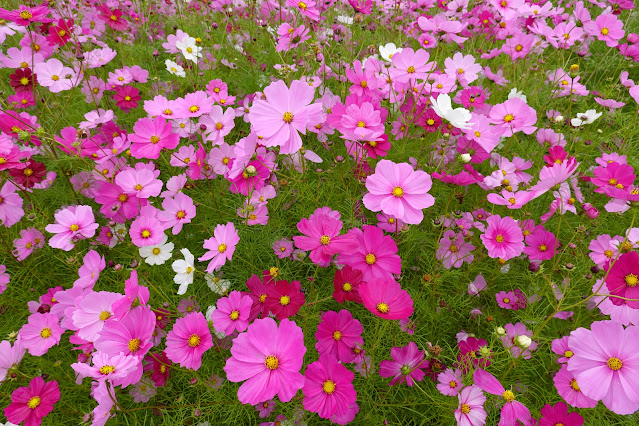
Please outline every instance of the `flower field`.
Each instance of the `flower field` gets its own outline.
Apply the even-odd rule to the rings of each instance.
[[[31,1],[6,0],[0,6],[0,425],[363,425],[562,426],[639,424],[639,148],[639,18],[633,0],[87,0]]]

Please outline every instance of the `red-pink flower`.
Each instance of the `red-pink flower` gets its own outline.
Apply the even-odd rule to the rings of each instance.
[[[401,285],[393,279],[389,281],[374,278],[360,285],[359,290],[360,295],[365,306],[370,312],[379,317],[384,319],[397,320],[407,318],[412,314],[414,310],[412,298],[406,290],[401,289]]]
[[[615,305],[621,305],[625,304],[634,309],[639,309],[639,255],[635,250],[627,253],[622,254],[614,264],[610,268],[607,263],[605,267],[608,272],[606,279],[606,285],[611,295],[610,300]],[[627,299],[635,299],[633,300],[625,300]]]
[[[308,365],[305,372],[306,375],[303,390],[304,396],[303,404],[305,409],[312,412],[316,412],[322,418],[329,419],[335,417],[340,417],[346,414],[350,406],[356,403],[357,394],[352,383],[354,378],[354,374],[341,364],[333,357],[327,354],[320,355],[319,360]]]
[[[51,411],[60,398],[60,393],[57,381],[46,382],[38,376],[31,379],[28,387],[21,387],[13,391],[11,395],[11,403],[4,410],[6,416],[9,422],[17,424],[23,422],[25,426],[36,426],[41,424],[43,418],[47,416]]]
[[[287,318],[296,314],[301,306],[305,303],[305,295],[301,291],[301,283],[298,281],[289,282],[281,279],[274,284],[265,286],[266,296],[265,303],[271,313],[275,315],[278,320]]]
[[[530,424],[532,420],[529,409],[520,402],[515,400],[515,394],[510,390],[506,390],[498,380],[493,375],[482,369],[479,369],[474,372],[473,379],[476,385],[484,391],[491,394],[501,396],[505,401],[501,411],[501,415],[499,425],[503,426],[516,424],[518,420],[525,424]]]
[[[116,92],[113,97],[116,103],[116,105],[126,113],[127,113],[132,109],[136,108],[141,98],[139,94],[140,92],[138,89],[128,85],[126,86],[116,86],[115,91]]]
[[[343,303],[348,300],[358,303],[362,303],[361,297],[359,295],[359,286],[363,280],[363,275],[361,271],[352,269],[350,266],[345,266],[340,270],[336,270],[333,282],[334,286],[333,296],[338,303]]]
[[[196,370],[200,368],[203,354],[213,345],[212,340],[207,321],[201,312],[192,312],[182,318],[178,318],[175,323],[172,330],[168,334],[166,340],[166,348],[165,352],[167,356],[172,362],[177,363],[183,367]]]
[[[558,402],[554,407],[549,404],[544,405],[541,411],[542,416],[539,420],[539,426],[554,426],[558,425],[573,426],[580,426],[584,424],[584,420],[582,416],[575,412],[569,413],[566,404],[562,402]]]
[[[558,247],[558,242],[553,233],[540,226],[539,229],[536,229],[530,234],[525,237],[525,241],[527,245],[524,249],[523,252],[529,256],[530,260],[549,260],[554,256],[556,248]]]

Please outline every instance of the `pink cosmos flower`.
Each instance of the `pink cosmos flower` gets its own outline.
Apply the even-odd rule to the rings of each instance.
[[[359,287],[359,293],[365,306],[370,312],[379,317],[384,319],[397,320],[410,317],[414,311],[412,298],[406,290],[401,289],[401,285],[394,280],[389,281],[375,278],[363,283]]]
[[[161,221],[158,220],[155,214],[142,214],[133,221],[129,230],[129,234],[133,243],[138,247],[157,245],[161,243],[165,235],[164,233],[165,229]]]
[[[146,305],[149,299],[150,293],[147,287],[138,285],[138,275],[136,270],[132,270],[129,278],[125,282],[125,296],[121,299],[113,303],[112,308],[115,318],[121,319],[136,305]]]
[[[430,207],[434,204],[434,199],[428,192],[432,185],[431,176],[420,170],[415,171],[408,162],[397,164],[387,160],[382,160],[376,165],[375,173],[366,178],[366,187],[369,192],[363,198],[364,205],[371,211],[382,211],[399,219],[408,224],[419,224],[423,219],[422,209]]]
[[[98,351],[91,355],[92,366],[81,362],[70,364],[74,371],[82,378],[87,377],[93,378],[99,382],[103,382],[107,380],[115,386],[121,386],[125,387],[134,382],[130,377],[134,371],[138,370],[141,365],[140,359],[138,357],[121,353],[113,355]]]
[[[55,213],[56,224],[48,224],[45,228],[47,232],[57,234],[50,238],[48,242],[49,246],[67,251],[73,249],[75,240],[93,237],[99,225],[95,221],[91,206],[82,205],[68,207]]]
[[[156,319],[155,314],[150,308],[143,306],[138,306],[127,313],[122,319],[107,321],[99,334],[99,338],[94,343],[96,350],[112,355],[116,355],[120,353],[142,357],[152,348],[153,344],[152,338],[155,328]],[[142,370],[140,365],[139,371],[140,375]]]
[[[458,52],[451,58],[449,57],[445,59],[445,73],[456,78],[459,83],[464,87],[468,87],[470,83],[471,83],[477,79],[482,69],[481,65],[475,62],[475,58],[471,55],[464,55],[460,52]]]
[[[247,381],[238,389],[238,398],[241,403],[254,405],[272,399],[277,395],[282,402],[289,402],[303,386],[305,381],[304,377],[299,371],[303,364],[304,355],[306,351],[302,329],[293,322],[287,319],[282,320],[278,326],[274,319],[270,318],[256,319],[249,327],[247,331],[234,339],[231,349],[231,356],[226,362],[224,370],[227,374],[227,379],[232,382]]]
[[[391,57],[392,65],[390,72],[391,79],[400,83],[416,82],[416,79],[425,80],[429,73],[433,71],[436,66],[434,62],[428,62],[430,57],[429,53],[423,49],[414,50],[410,48],[405,48],[400,52],[396,53]]]
[[[324,214],[312,214],[309,219],[303,218],[297,224],[298,230],[306,236],[294,236],[293,239],[297,247],[306,251],[310,250],[310,258],[314,263],[323,264],[330,262],[333,256],[338,253],[349,252],[355,248],[357,244],[355,240],[348,234],[344,235],[339,235],[342,228],[342,221]]]
[[[356,344],[363,345],[362,332],[363,334],[363,328],[360,322],[352,317],[352,315],[349,311],[344,309],[339,312],[331,311],[324,313],[315,335],[317,342],[315,347],[319,354],[328,354],[334,357],[338,361],[344,363],[349,363],[354,361],[355,357],[353,350]]]
[[[361,230],[358,228],[351,229],[347,234],[353,237],[358,243],[357,248],[350,252],[339,253],[338,262],[351,267],[362,272],[364,281],[376,278],[390,280],[394,280],[393,274],[401,274],[401,259],[397,254],[398,249],[392,237],[384,235],[383,231],[377,227],[368,225],[364,225]]]
[[[10,227],[19,222],[24,215],[23,204],[23,199],[16,193],[17,187],[11,182],[7,180],[0,190],[0,223],[6,227]]]
[[[78,270],[79,277],[73,284],[74,287],[88,288],[87,287],[92,288],[99,278],[101,272],[106,266],[105,258],[99,255],[99,253],[94,250],[90,250],[83,258],[83,264]]]
[[[232,222],[228,222],[226,225],[218,224],[214,231],[214,236],[204,241],[203,247],[209,250],[206,254],[197,260],[200,262],[211,260],[205,270],[210,273],[221,268],[225,264],[227,260],[231,260],[237,244],[240,240],[239,235]]]
[[[9,341],[5,340],[0,342],[0,383],[4,382],[7,377],[8,371],[18,365],[22,359],[25,353],[25,350],[18,339],[13,345],[13,347]]]
[[[308,17],[311,21],[318,21],[320,18],[320,11],[317,6],[317,3],[313,0],[306,0],[302,1],[294,0],[287,0],[286,4],[291,8],[299,11],[301,15]]]
[[[313,127],[322,121],[322,105],[318,103],[312,103],[314,95],[314,88],[300,80],[294,80],[289,89],[282,80],[278,80],[265,88],[263,92],[267,100],[256,99],[253,103],[249,116],[250,121],[255,133],[264,138],[261,142],[266,147],[280,146],[280,154],[291,154],[299,151],[302,145],[302,141],[299,133],[306,134],[307,127]]]
[[[159,195],[163,186],[162,181],[156,178],[157,174],[156,172],[147,168],[137,168],[135,169],[129,168],[119,172],[115,178],[115,183],[128,195],[134,195],[140,199],[146,199],[150,197],[155,197]]]
[[[214,105],[209,113],[200,117],[199,122],[200,127],[205,126],[204,134],[206,141],[211,141],[215,145],[219,145],[224,142],[224,136],[228,135],[235,126],[234,122],[235,112],[232,108],[227,108],[225,112],[221,106]]]
[[[606,264],[605,268],[608,272],[606,279],[606,285],[611,295],[610,299],[613,304],[617,306],[627,304],[630,308],[639,309],[639,255],[635,250],[627,253],[623,253],[611,267]],[[627,299],[636,299],[634,300],[625,300]]]
[[[36,356],[42,356],[53,346],[59,344],[61,336],[65,330],[58,325],[59,319],[56,315],[49,313],[34,313],[29,316],[28,323],[23,326],[19,333],[19,337],[22,347],[28,350],[31,355]]]
[[[473,375],[473,379],[476,385],[484,391],[494,395],[502,396],[505,401],[501,411],[499,426],[504,426],[516,424],[518,420],[525,424],[530,424],[533,420],[527,407],[520,402],[515,400],[515,394],[510,390],[506,390],[498,380],[493,375],[482,369],[477,369]]]
[[[293,241],[287,238],[282,238],[284,239],[279,240],[274,243],[272,247],[276,256],[280,259],[286,259],[292,254],[293,250]]]
[[[456,420],[459,426],[484,426],[487,414],[484,409],[484,405],[486,398],[481,388],[477,386],[472,385],[462,389],[458,396],[459,405],[454,414]]]
[[[10,281],[10,276],[6,271],[6,266],[4,265],[0,265],[0,294],[2,294],[6,289]]]
[[[198,91],[186,94],[183,98],[176,99],[174,102],[175,114],[175,118],[196,118],[209,113],[214,105],[205,91]]]
[[[472,263],[474,259],[472,252],[475,248],[474,246],[466,241],[462,232],[457,233],[451,230],[448,230],[444,232],[442,239],[439,242],[438,248],[436,254],[436,258],[442,261],[443,266],[447,269],[450,269],[451,267],[460,268],[464,262]]]
[[[178,192],[173,198],[165,198],[162,204],[164,211],[158,213],[158,217],[163,223],[163,228],[172,228],[173,235],[179,234],[184,224],[190,223],[192,218],[196,216],[196,209],[192,199],[182,192]]]
[[[496,299],[499,307],[506,309],[517,309],[517,298],[512,291],[507,292],[503,291],[496,294]]]
[[[223,333],[229,337],[234,331],[243,332],[248,328],[250,312],[253,302],[250,296],[246,295],[244,297],[240,291],[231,291],[228,297],[218,298],[217,305],[217,309],[213,312],[211,316],[216,332]]]
[[[104,326],[105,322],[109,320],[114,314],[113,309],[113,304],[124,296],[120,295],[122,294],[103,291],[98,292],[91,292],[82,298],[80,302],[72,301],[78,307],[72,311],[72,324],[78,331],[78,336],[87,341],[92,342],[98,339],[100,332]]]
[[[119,108],[127,114],[131,109],[135,109],[141,99],[139,89],[131,86],[116,86],[113,98]]]
[[[569,345],[575,353],[568,361],[567,367],[569,372],[573,374],[579,385],[581,392],[586,396],[595,400],[601,400],[609,410],[622,415],[634,413],[639,407],[639,393],[634,385],[635,381],[639,374],[639,353],[637,349],[639,344],[639,329],[634,326],[624,329],[623,325],[610,321],[600,321],[591,323],[591,330],[579,328],[571,333],[569,339]]]
[[[588,247],[591,252],[589,256],[596,265],[602,268],[618,256],[618,247],[617,245],[619,241],[623,241],[623,238],[619,236],[612,237],[607,234],[600,234],[595,239],[591,240]]]
[[[133,127],[134,133],[128,135],[128,139],[132,144],[130,149],[132,157],[139,158],[158,159],[162,149],[175,149],[179,143],[179,136],[172,132],[172,126],[164,117],[156,117],[154,118],[142,118],[137,121]]]
[[[495,124],[495,129],[502,134],[500,136],[509,137],[518,132],[521,131],[528,135],[533,133],[537,129],[534,125],[537,120],[536,110],[528,105],[520,98],[514,97],[505,102],[492,107],[489,114],[490,123]]]
[[[541,411],[542,416],[539,420],[539,426],[554,426],[558,424],[569,426],[580,426],[584,424],[584,418],[575,412],[569,414],[566,404],[562,402],[558,402],[554,407],[549,404],[544,405]]]
[[[69,90],[77,84],[78,78],[72,68],[65,67],[61,61],[55,58],[52,58],[45,62],[35,64],[34,71],[36,74],[40,85],[48,88],[50,92],[54,93]]]
[[[529,256],[530,260],[534,261],[539,260],[537,261],[549,260],[554,256],[556,248],[558,247],[558,242],[553,233],[540,226],[540,229],[536,229],[530,234],[525,237],[525,241],[527,245],[524,249],[523,252]]]
[[[352,405],[356,403],[357,394],[353,386],[354,374],[341,364],[329,354],[321,354],[318,361],[308,364],[305,371],[305,379],[303,389],[304,397],[303,404],[305,410],[318,413],[321,418],[329,419],[344,416]]]
[[[261,278],[254,274],[247,280],[246,284],[250,291],[248,294],[251,298],[253,302],[250,318],[252,320],[261,315],[262,319],[269,315],[269,310],[266,304],[266,287],[274,283],[273,278],[268,270],[265,270],[262,278]]]
[[[53,409],[53,406],[60,400],[60,393],[57,381],[45,382],[41,377],[37,376],[30,380],[29,387],[20,387],[13,391],[11,395],[11,403],[3,410],[9,422],[17,424],[24,422],[24,426],[36,426],[41,424],[43,418],[47,416]]]
[[[426,373],[422,370],[429,366],[429,361],[424,359],[424,352],[419,350],[417,346],[414,342],[409,342],[405,347],[393,347],[390,353],[393,360],[385,360],[380,362],[380,366],[379,373],[381,377],[393,377],[388,386],[392,386],[406,382],[408,386],[412,387],[415,381],[421,381]]]
[[[203,354],[213,345],[212,340],[207,321],[201,312],[192,312],[182,318],[178,318],[175,323],[172,330],[168,334],[166,340],[166,348],[165,352],[167,356],[172,362],[176,363],[185,368],[196,370],[200,368]]]
[[[454,370],[449,368],[442,372],[437,376],[438,383],[437,388],[443,395],[450,396],[455,396],[462,390],[464,386],[462,378],[462,372],[459,370]]]
[[[487,219],[488,226],[485,233],[480,236],[481,240],[488,251],[489,258],[500,258],[506,260],[513,258],[521,254],[524,248],[523,237],[522,231],[514,220],[508,216],[503,218],[498,215],[493,215]]]
[[[284,280],[280,280],[271,285],[267,285],[264,289],[266,293],[265,303],[269,310],[279,320],[295,315],[299,309],[305,302],[305,295],[301,291],[301,284],[298,280],[289,282]]]
[[[623,29],[623,22],[614,15],[609,13],[599,15],[595,20],[583,23],[583,27],[585,32],[601,41],[605,41],[608,47],[614,47],[618,45],[618,41],[623,38],[625,32]]]
[[[553,380],[558,393],[569,405],[579,408],[594,408],[598,403],[598,401],[587,397],[581,391],[574,374],[568,371],[568,367],[564,364],[554,377]]]

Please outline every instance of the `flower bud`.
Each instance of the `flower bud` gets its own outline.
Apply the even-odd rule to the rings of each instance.
[[[460,160],[464,163],[469,163],[471,160],[471,155],[467,153],[466,153],[459,155]]]
[[[502,336],[506,334],[506,330],[502,327],[497,327],[496,331],[497,335]]]
[[[529,347],[531,345],[532,341],[530,337],[523,335],[521,335],[516,338],[516,342],[518,346],[525,349]]]
[[[565,118],[563,116],[559,115],[555,117],[554,121],[558,124],[564,122]]]

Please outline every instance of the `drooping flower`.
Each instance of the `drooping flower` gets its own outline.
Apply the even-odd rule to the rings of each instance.
[[[532,420],[529,409],[520,402],[516,400],[514,392],[510,390],[506,390],[503,386],[493,375],[482,369],[477,369],[472,376],[476,386],[488,393],[502,397],[505,401],[502,407],[499,425],[502,426],[516,424],[518,420],[525,424],[529,424]]]
[[[315,347],[319,354],[328,354],[334,357],[338,361],[344,363],[351,363],[355,358],[355,354],[352,349],[358,344],[363,345],[362,332],[363,334],[363,328],[360,322],[352,317],[350,311],[344,309],[339,312],[331,311],[324,313],[315,335],[317,342]]]
[[[24,426],[33,426],[40,425],[43,419],[53,410],[53,406],[60,400],[60,393],[57,381],[52,381],[46,382],[41,377],[37,376],[30,380],[29,387],[22,387],[15,389],[11,395],[11,403],[3,410],[9,422],[17,424],[24,422]]]
[[[389,384],[391,386],[402,383],[406,381],[407,385],[412,387],[415,381],[421,381],[426,373],[422,370],[429,366],[429,361],[424,359],[424,352],[418,349],[417,345],[413,342],[409,342],[405,347],[392,347],[391,352],[392,360],[385,360],[380,362],[380,368],[379,373],[381,377],[393,377]]]
[[[207,321],[201,312],[192,312],[182,318],[177,319],[172,329],[168,334],[166,338],[166,347],[165,351],[166,355],[172,362],[176,363],[185,368],[196,370],[200,368],[203,354],[213,345],[212,340]]]
[[[254,405],[272,399],[277,395],[280,401],[288,403],[304,385],[305,378],[299,371],[302,366],[304,355],[306,351],[302,329],[293,322],[287,319],[282,320],[278,326],[274,319],[270,318],[256,319],[247,330],[234,339],[231,349],[231,356],[226,362],[224,369],[227,374],[227,379],[232,382],[241,382],[247,380],[240,387],[238,391],[238,398],[241,403]]]
[[[318,361],[308,364],[305,371],[305,379],[303,389],[304,397],[303,404],[305,409],[312,412],[316,412],[322,418],[327,419],[344,416],[351,405],[356,403],[357,395],[352,383],[354,378],[354,374],[341,364],[332,356],[328,354],[321,354]]]
[[[400,284],[396,280],[387,281],[374,278],[360,285],[359,289],[359,293],[365,306],[370,312],[379,317],[384,319],[397,320],[410,317],[414,310],[412,298],[407,291],[402,289]]]
[[[221,268],[225,264],[227,260],[231,260],[236,246],[240,239],[233,223],[229,222],[225,225],[218,224],[214,231],[214,236],[206,240],[203,245],[204,248],[209,250],[206,254],[198,259],[199,263],[210,259],[206,271],[210,273]]]

